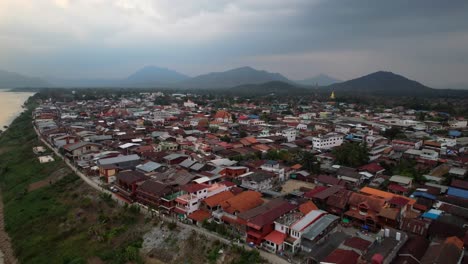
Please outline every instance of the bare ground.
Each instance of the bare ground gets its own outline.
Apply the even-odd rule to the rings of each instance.
[[[2,255],[0,258],[0,263],[10,264],[14,264],[18,263],[13,251],[10,238],[8,234],[4,229],[3,205],[2,195],[0,190],[0,248]]]
[[[66,175],[70,173],[69,169],[65,167],[56,171],[48,177],[40,181],[35,182],[30,184],[28,187],[28,191],[33,191],[40,188],[50,185],[66,176]]]

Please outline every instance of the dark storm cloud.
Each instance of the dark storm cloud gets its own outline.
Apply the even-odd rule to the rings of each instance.
[[[193,1],[169,0],[151,1],[147,0],[119,1],[106,0],[92,1],[83,0],[74,2],[62,0],[39,4],[30,1],[10,0],[5,2],[12,15],[2,12],[6,6],[0,5],[0,55],[3,59],[0,63],[0,67],[38,75],[52,75],[105,77],[124,75],[147,64],[171,67],[192,75],[209,71],[222,70],[232,67],[247,65],[281,72],[292,78],[304,78],[321,72],[330,73],[344,79],[382,69],[395,71],[426,83],[440,86],[449,83],[468,83],[464,69],[468,69],[468,1],[444,1],[426,0],[408,1],[398,0],[386,1],[282,0]]]

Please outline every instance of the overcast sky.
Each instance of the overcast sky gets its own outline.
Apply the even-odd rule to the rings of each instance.
[[[468,84],[468,0],[382,0],[350,1],[342,0],[126,0],[0,0],[0,69],[38,76],[80,77],[99,78],[122,77],[146,65],[154,65],[174,69],[189,75],[223,70],[246,65],[275,72],[279,72],[292,79],[301,79],[324,73],[345,80],[379,70],[393,71],[432,86],[440,87],[462,83]]]

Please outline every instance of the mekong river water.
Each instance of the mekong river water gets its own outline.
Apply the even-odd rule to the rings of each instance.
[[[27,92],[8,92],[8,90],[0,89],[0,130],[5,130],[4,126],[7,126],[23,111],[22,106],[27,99],[35,93]]]

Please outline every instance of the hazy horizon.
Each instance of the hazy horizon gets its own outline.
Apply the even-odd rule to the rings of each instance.
[[[100,79],[123,78],[145,66],[152,65],[172,69],[191,76],[212,72],[217,72],[244,66],[280,73],[292,80],[306,79],[323,73],[341,80],[348,80],[380,70],[391,71],[435,88],[456,88],[468,85],[468,16],[468,2],[460,0],[446,2],[434,1],[371,1],[295,0],[286,2],[277,0],[268,1],[226,0],[215,1],[119,0],[82,0],[78,1],[58,0],[43,1],[5,0],[0,2],[0,57],[0,69],[31,76],[46,77]]]

